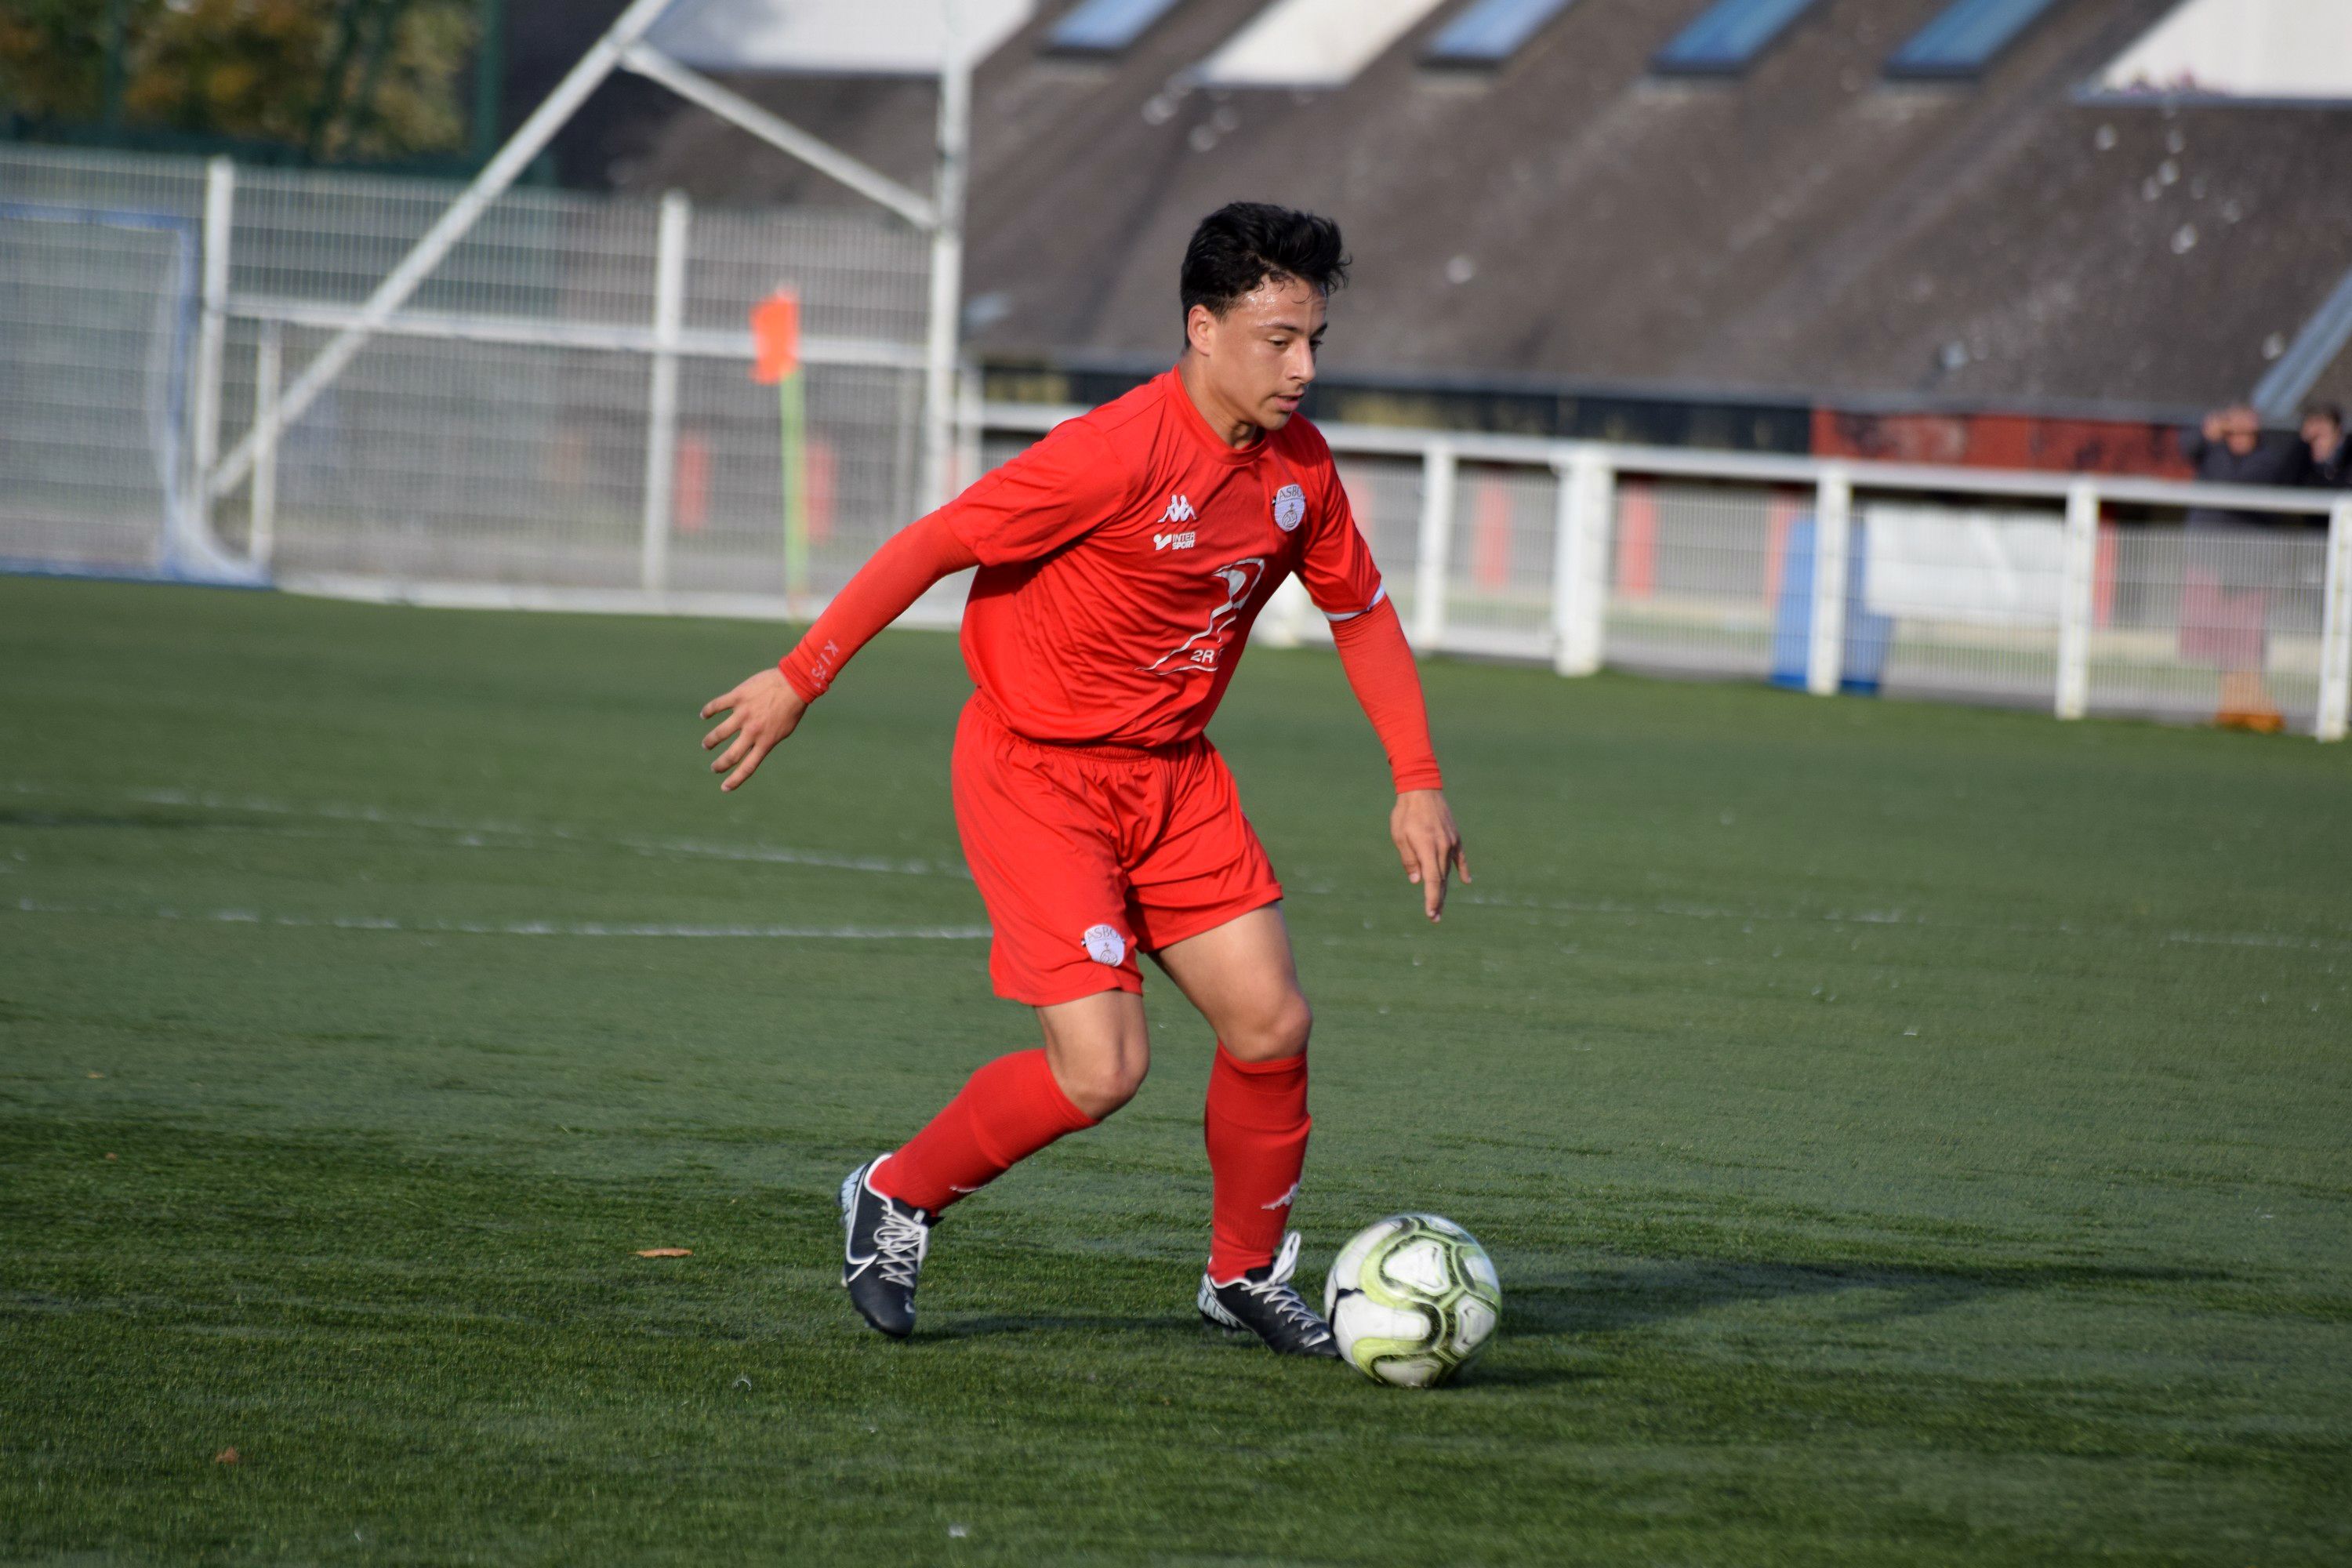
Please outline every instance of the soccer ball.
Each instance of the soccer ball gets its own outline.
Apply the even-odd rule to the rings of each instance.
[[[1326,1313],[1344,1358],[1373,1380],[1401,1386],[1431,1387],[1447,1382],[1473,1363],[1491,1339],[1498,1322],[1501,1302],[1498,1277],[1488,1255],[1467,1231],[1447,1219],[1421,1213],[1388,1216],[1360,1233],[1342,1248],[1328,1277],[1325,1296]]]

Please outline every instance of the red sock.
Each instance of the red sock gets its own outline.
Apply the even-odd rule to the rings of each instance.
[[[937,1214],[964,1195],[976,1191],[1023,1159],[1062,1137],[1096,1124],[1070,1100],[1055,1079],[1043,1049],[1033,1049],[999,1058],[976,1070],[960,1093],[923,1130],[880,1165],[871,1180],[877,1193]]]
[[[1251,1064],[1234,1058],[1220,1043],[1212,1068],[1204,1116],[1204,1132],[1213,1177],[1213,1240],[1208,1269],[1212,1279],[1224,1282],[1271,1262],[1282,1239],[1297,1193],[1311,1125],[1307,1110],[1307,1063],[1305,1055]]]

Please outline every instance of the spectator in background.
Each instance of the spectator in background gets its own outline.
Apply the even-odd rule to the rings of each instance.
[[[2221,675],[2217,724],[2272,734],[2284,728],[2284,717],[2270,696],[2265,682],[2267,615],[2272,590],[2285,585],[2292,561],[2284,541],[2294,521],[2277,514],[2203,507],[2189,513],[2179,643],[2183,658],[2215,665]],[[2312,447],[2305,440],[2268,437],[2254,408],[2242,405],[2209,414],[2199,429],[2183,432],[2181,447],[2201,482],[2245,486],[2301,486],[2312,472]]]
[[[2305,410],[2301,433],[2310,453],[2310,469],[2306,482],[2335,489],[2352,488],[2352,440],[2347,442],[2343,410],[2333,404],[2314,405]]]
[[[2256,409],[2242,405],[2209,413],[2200,429],[2183,432],[2180,447],[2201,482],[2237,485],[2296,486],[2305,482],[2311,460],[2307,417],[2305,440],[2290,440],[2265,433]],[[2263,524],[2271,514],[2230,510],[2200,510],[2189,517],[2192,529],[2200,521]]]

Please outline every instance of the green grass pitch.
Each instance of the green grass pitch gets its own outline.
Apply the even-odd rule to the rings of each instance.
[[[248,594],[0,579],[0,1560],[90,1563],[2343,1563],[2352,1537],[2352,753],[2301,742],[1436,662],[1427,684],[1477,884],[1429,930],[1385,843],[1385,770],[1328,655],[1257,651],[1214,728],[1286,882],[1316,1032],[1316,1137],[1300,1207],[1313,1277],[1355,1227],[1406,1206],[1458,1218],[1495,1253],[1507,1293],[1501,1337],[1465,1385],[1417,1394],[1204,1339],[1190,1306],[1207,1231],[1198,1119],[1209,1041],[1165,984],[1153,986],[1157,1071],[1126,1113],[1021,1168],[941,1227],[914,1342],[890,1345],[856,1325],[838,1291],[835,1184],[1034,1026],[990,994],[943,780],[961,667],[944,636],[884,637],[749,790],[723,798],[699,765],[698,705],[781,648],[776,626],[378,609]]]

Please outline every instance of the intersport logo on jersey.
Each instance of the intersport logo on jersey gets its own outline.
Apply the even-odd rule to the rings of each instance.
[[[1173,496],[1160,521],[1161,525],[1188,523],[1197,521],[1197,511],[1185,495],[1179,493]],[[1157,532],[1153,535],[1154,551],[1184,550],[1193,548],[1196,542],[1196,531],[1189,531]]]

